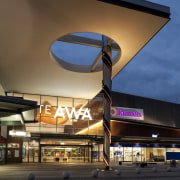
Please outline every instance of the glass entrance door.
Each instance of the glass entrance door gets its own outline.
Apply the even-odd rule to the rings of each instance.
[[[38,161],[39,159],[39,146],[38,142],[34,141],[26,141],[28,142],[23,142],[22,154],[22,158],[23,162],[33,163],[38,162],[40,161]]]
[[[4,164],[5,162],[5,144],[0,144],[0,164]]]
[[[61,163],[80,162],[89,162],[88,154],[88,147],[84,146],[45,146],[41,147],[41,162],[57,162]]]

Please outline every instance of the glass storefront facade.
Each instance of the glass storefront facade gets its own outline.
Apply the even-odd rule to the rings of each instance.
[[[102,116],[103,116],[103,103],[101,95],[91,100],[87,99],[82,99],[62,97],[49,96],[14,93],[10,95],[30,100],[37,101],[39,106],[36,117],[34,121],[30,121],[25,124],[26,131],[32,134],[44,134],[67,135],[65,139],[57,138],[46,138],[41,137],[37,140],[30,137],[28,138],[24,138],[22,148],[22,158],[23,162],[43,162],[41,163],[50,162],[68,163],[79,162],[98,162],[103,161],[103,146],[102,141],[98,143],[92,140],[84,139],[80,140],[70,139],[69,135],[88,135],[103,136]],[[153,144],[122,144],[111,144],[110,151],[110,162],[117,162],[121,161],[126,162],[153,162],[166,161],[172,159],[180,160],[180,146],[173,146]],[[1,156],[3,156],[3,147],[0,146]],[[16,150],[15,154],[18,156],[18,151]],[[9,146],[8,149],[15,149]],[[12,155],[10,152],[8,156]]]
[[[31,141],[24,140],[23,145],[23,154],[22,156],[23,162],[40,162],[44,163],[49,162],[70,163],[83,162],[90,162],[91,160],[91,145],[88,145],[88,141],[62,140],[44,139],[40,139],[40,143],[36,141],[35,140]]]
[[[42,157],[42,162],[58,162],[63,163],[61,162],[68,163],[85,162],[89,162],[88,157],[88,147],[82,146],[44,146],[46,147],[42,147],[41,151]]]
[[[89,142],[85,141],[84,142],[76,141],[73,142],[68,140],[69,141],[63,140],[63,141],[48,139],[50,140],[41,140],[40,144],[34,140],[28,142],[24,140],[23,147],[23,162],[39,162],[39,158],[41,163],[52,162],[66,163],[89,162],[103,162],[103,144],[89,144]],[[113,162],[120,162],[118,161],[125,162],[164,162],[173,159],[180,160],[180,146],[170,145],[163,145],[151,144],[153,145],[145,144],[111,144],[110,151],[110,161]]]
[[[25,124],[26,131],[32,134],[43,134],[80,135],[78,134],[87,135],[103,135],[102,122],[103,103],[101,95],[92,100],[86,99],[71,98],[65,97],[61,97],[38,95],[24,94],[16,93],[8,94],[9,95],[22,98],[29,100],[37,101],[39,108],[37,109],[36,118],[34,122],[30,121]],[[87,139],[78,140],[70,139],[69,140],[68,135],[66,139],[50,138],[46,139],[42,138],[35,140],[32,138],[24,138],[23,142],[23,146],[22,155],[23,162],[58,162],[62,163],[79,162],[92,162],[92,144],[93,142]]]
[[[144,144],[111,144],[110,151],[110,161],[113,162],[120,162],[118,161],[125,162],[162,162],[167,161],[173,159],[180,160],[180,146],[170,145]],[[102,161],[103,157],[103,145],[101,144],[97,144],[93,146],[92,154],[93,158],[93,161]]]
[[[70,134],[74,134],[95,135],[103,135],[103,131],[102,126],[100,127],[94,126],[98,123],[101,123],[103,110],[103,102],[101,96],[95,98],[91,100],[87,99],[83,99],[63,97],[56,96],[34,95],[30,94],[12,93],[8,93],[8,95],[18,97],[29,100],[37,101],[38,105],[41,107],[37,109],[37,115],[35,121],[31,123],[26,123],[26,131],[29,131],[31,133],[37,133]]]
[[[111,151],[110,156],[111,154],[111,162],[116,162],[120,161],[129,162],[146,162],[144,161],[151,162],[160,162],[167,161],[173,159],[180,160],[180,146],[171,145],[167,145],[149,144],[113,144],[115,145],[111,145]]]

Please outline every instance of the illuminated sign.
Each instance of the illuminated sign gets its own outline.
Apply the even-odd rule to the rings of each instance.
[[[69,108],[71,109],[70,111],[68,107],[61,108],[63,107],[59,106],[58,107],[55,113],[54,118],[60,117],[64,119],[66,119],[67,116],[69,118],[67,119],[72,119],[74,117],[75,119],[79,119],[79,116],[82,115],[81,119],[84,120],[85,118],[89,118],[87,119],[92,120],[92,118],[88,108],[84,108],[84,111],[83,108],[78,108],[78,111],[75,107]],[[45,109],[45,114],[52,114],[51,111],[51,107],[53,106],[49,105],[40,105],[40,115],[41,113],[41,107],[45,106],[44,107]]]
[[[25,131],[21,131],[11,130],[9,131],[9,135],[14,136],[26,136],[26,132]]]
[[[112,118],[119,119],[124,119],[139,120],[144,120],[144,118],[143,109],[128,108],[120,107],[112,107],[111,110],[111,118],[114,119]]]
[[[157,133],[153,133],[152,136],[152,138],[158,138],[158,134]]]

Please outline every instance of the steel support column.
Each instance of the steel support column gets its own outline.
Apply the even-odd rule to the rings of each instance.
[[[102,51],[103,69],[103,78],[102,85],[104,98],[103,102],[104,106],[103,117],[104,137],[103,152],[103,159],[106,171],[107,170],[109,170],[110,162],[110,147],[111,139],[110,124],[110,120],[111,102],[111,93],[112,79],[111,81],[112,69],[111,52],[111,48],[112,40],[105,36],[103,36],[103,41],[104,43]]]

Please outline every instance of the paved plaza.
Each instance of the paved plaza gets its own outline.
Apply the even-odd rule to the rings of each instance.
[[[12,164],[0,165],[0,180],[28,180],[28,174],[31,173],[35,174],[35,180],[53,180],[64,179],[62,173],[67,170],[70,174],[70,179],[78,180],[111,179],[136,180],[140,179],[157,180],[161,179],[170,180],[175,180],[180,179],[180,167],[171,168],[170,172],[167,171],[167,165],[162,164],[154,165],[148,165],[148,167],[140,168],[141,171],[138,175],[136,171],[138,166],[131,164],[133,163],[119,165],[117,164],[112,164],[109,171],[105,171],[102,163],[85,164],[53,164],[49,163],[43,164],[37,163],[31,164],[33,163],[23,163],[19,164]],[[98,177],[92,177],[92,170],[98,170]],[[121,174],[117,175],[115,172],[116,168],[121,170]],[[157,172],[152,172],[152,168],[156,166]]]

